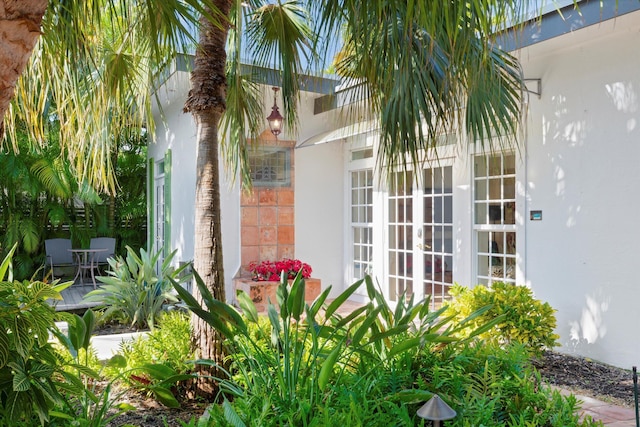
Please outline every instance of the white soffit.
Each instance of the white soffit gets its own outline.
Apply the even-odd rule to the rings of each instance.
[[[336,141],[341,141],[354,136],[367,133],[374,131],[378,128],[375,121],[367,121],[345,126],[334,130],[320,133],[309,138],[298,144],[295,148],[303,148]]]

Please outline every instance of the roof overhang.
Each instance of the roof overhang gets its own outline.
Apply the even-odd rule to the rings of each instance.
[[[497,36],[496,44],[506,51],[512,51],[527,47],[596,24],[633,12],[640,10],[640,1],[634,0],[599,1],[588,0],[578,2],[576,7],[572,1],[570,5],[547,11],[543,16],[531,19],[519,27],[513,27]]]
[[[322,76],[310,74],[301,76],[300,83],[300,90],[323,95],[334,94],[336,89],[340,82],[337,78],[329,76]],[[155,78],[156,85],[159,87],[168,80],[171,75],[177,72],[192,72],[194,65],[194,56],[189,54],[180,54],[158,72]],[[241,72],[245,75],[251,75],[254,82],[270,86],[281,86],[281,72],[275,69],[263,67],[259,67],[251,64],[241,63]]]
[[[355,136],[362,135],[376,131],[379,127],[375,121],[371,120],[349,125],[333,130],[317,134],[309,138],[298,144],[295,148],[305,148],[327,143],[340,141],[344,141]]]

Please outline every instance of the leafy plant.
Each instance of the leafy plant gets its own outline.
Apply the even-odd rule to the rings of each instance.
[[[108,382],[103,387],[100,383],[102,377],[100,372],[89,367],[90,341],[95,323],[95,316],[92,310],[87,310],[83,316],[74,315],[66,316],[68,323],[68,329],[66,335],[56,330],[55,335],[71,357],[71,361],[62,372],[62,376],[65,380],[65,392],[56,406],[50,413],[53,418],[65,425],[70,425],[85,427],[98,427],[106,425],[112,420],[124,412],[135,409],[132,405],[120,401],[126,390],[116,393],[112,393],[114,383],[118,378]],[[122,355],[116,355],[109,360],[104,367],[121,367],[126,364]]]
[[[463,345],[450,346],[442,351],[423,352],[415,358],[413,376],[418,386],[422,389],[436,392],[445,398],[458,413],[456,418],[447,422],[449,426],[502,426],[506,425],[521,426],[584,426],[601,425],[587,418],[579,420],[577,401],[574,396],[563,396],[542,382],[541,377],[532,366],[529,352],[522,344],[500,346],[483,342],[470,342]]]
[[[192,347],[190,318],[183,311],[171,311],[163,314],[159,320],[158,327],[148,333],[137,337],[131,341],[123,342],[119,352],[127,363],[123,366],[107,368],[107,375],[113,378],[119,377],[135,388],[153,393],[156,399],[166,406],[173,407],[178,407],[179,403],[172,393],[181,381],[193,378],[192,372],[194,367],[195,352]]]
[[[117,238],[118,245],[138,247],[145,244],[146,238],[144,227],[146,220],[146,182],[139,177],[145,173],[146,163],[146,133],[134,132],[114,138],[117,144],[112,156],[116,177],[121,190],[114,196],[99,193],[84,181],[78,179],[72,170],[70,161],[63,155],[58,140],[59,121],[52,120],[46,122],[51,131],[43,134],[44,141],[35,148],[24,130],[24,123],[16,123],[16,134],[19,151],[3,153],[0,159],[0,256],[5,256],[14,243],[19,242],[13,256],[14,274],[18,280],[30,278],[44,262],[45,256],[43,243],[47,238],[58,237],[71,238],[77,247],[88,246],[90,238],[98,236],[111,236]],[[76,205],[78,200],[82,201],[82,206]]]
[[[533,354],[540,354],[543,350],[552,348],[557,345],[558,335],[554,333],[556,326],[555,310],[548,304],[535,299],[530,288],[495,281],[490,287],[478,286],[471,289],[458,285],[453,286],[450,290],[450,295],[454,297],[448,306],[447,313],[457,319],[465,318],[480,307],[491,306],[491,309],[470,323],[468,331],[473,329],[484,322],[497,316],[503,316],[503,320],[497,324],[495,329],[488,330],[480,336],[486,340],[500,344],[521,343]]]
[[[191,330],[190,317],[181,311],[175,310],[161,314],[156,329],[136,337],[130,341],[123,342],[118,353],[123,355],[127,362],[126,369],[131,370],[149,363],[162,363],[181,373],[187,372],[194,367],[192,362],[196,356],[191,343]]]
[[[60,364],[52,345],[48,342],[49,332],[55,330],[55,311],[45,300],[50,299],[61,299],[60,292],[72,283],[67,283],[50,285],[39,281],[22,281],[13,280],[12,257],[16,249],[15,244],[0,265],[0,426],[16,425],[20,421],[28,422],[36,417],[42,425],[49,420],[49,411],[61,399],[55,377],[60,371]]]
[[[199,306],[186,290],[174,285],[191,310],[224,335],[230,363],[224,377],[216,379],[221,388],[221,404],[211,406],[199,420],[192,419],[188,426],[369,425],[425,425],[415,411],[436,392],[461,415],[446,424],[459,426],[540,425],[558,426],[573,425],[586,427],[598,424],[588,419],[578,420],[575,398],[562,396],[545,386],[531,365],[529,353],[521,343],[499,346],[478,339],[507,318],[504,313],[488,322],[480,320],[493,310],[493,305],[481,307],[461,320],[446,307],[430,312],[430,300],[415,302],[403,295],[395,307],[391,307],[369,277],[357,282],[331,302],[327,301],[328,289],[309,305],[304,303],[304,282],[299,275],[290,285],[283,274],[277,293],[280,312],[270,303],[266,316],[260,316],[246,293],[237,293],[242,316],[231,307],[212,298],[196,273],[196,282],[204,298],[205,307]],[[338,314],[342,305],[359,286],[365,286],[370,302],[344,316]]]
[[[102,317],[107,318],[113,316],[122,322],[138,328],[154,328],[157,319],[167,301],[176,302],[177,298],[172,292],[171,280],[187,281],[188,275],[184,273],[187,263],[176,270],[170,265],[176,250],[165,258],[160,268],[160,272],[156,274],[155,267],[162,253],[162,249],[158,250],[155,254],[151,254],[141,248],[139,257],[131,247],[127,246],[127,255],[126,259],[119,256],[108,259],[109,267],[107,271],[107,276],[99,276],[98,280],[105,284],[85,295],[85,301],[102,303],[100,307],[106,309]]]

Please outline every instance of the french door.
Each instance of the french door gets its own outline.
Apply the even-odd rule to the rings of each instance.
[[[433,307],[439,306],[448,295],[449,288],[452,284],[453,262],[453,202],[452,167],[447,165],[423,169],[417,178],[414,171],[398,172],[393,176],[388,194],[387,213],[387,229],[386,268],[388,288],[388,297],[391,302],[396,302],[404,295],[407,299],[412,296],[417,300],[429,297]]]

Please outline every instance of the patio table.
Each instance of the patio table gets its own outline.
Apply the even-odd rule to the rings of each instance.
[[[92,281],[94,289],[96,289],[95,270],[98,266],[98,264],[95,259],[97,253],[107,251],[106,247],[96,249],[68,249],[72,253],[76,261],[78,269],[74,279],[74,283],[80,276],[81,284],[84,285],[85,274],[88,270]]]

